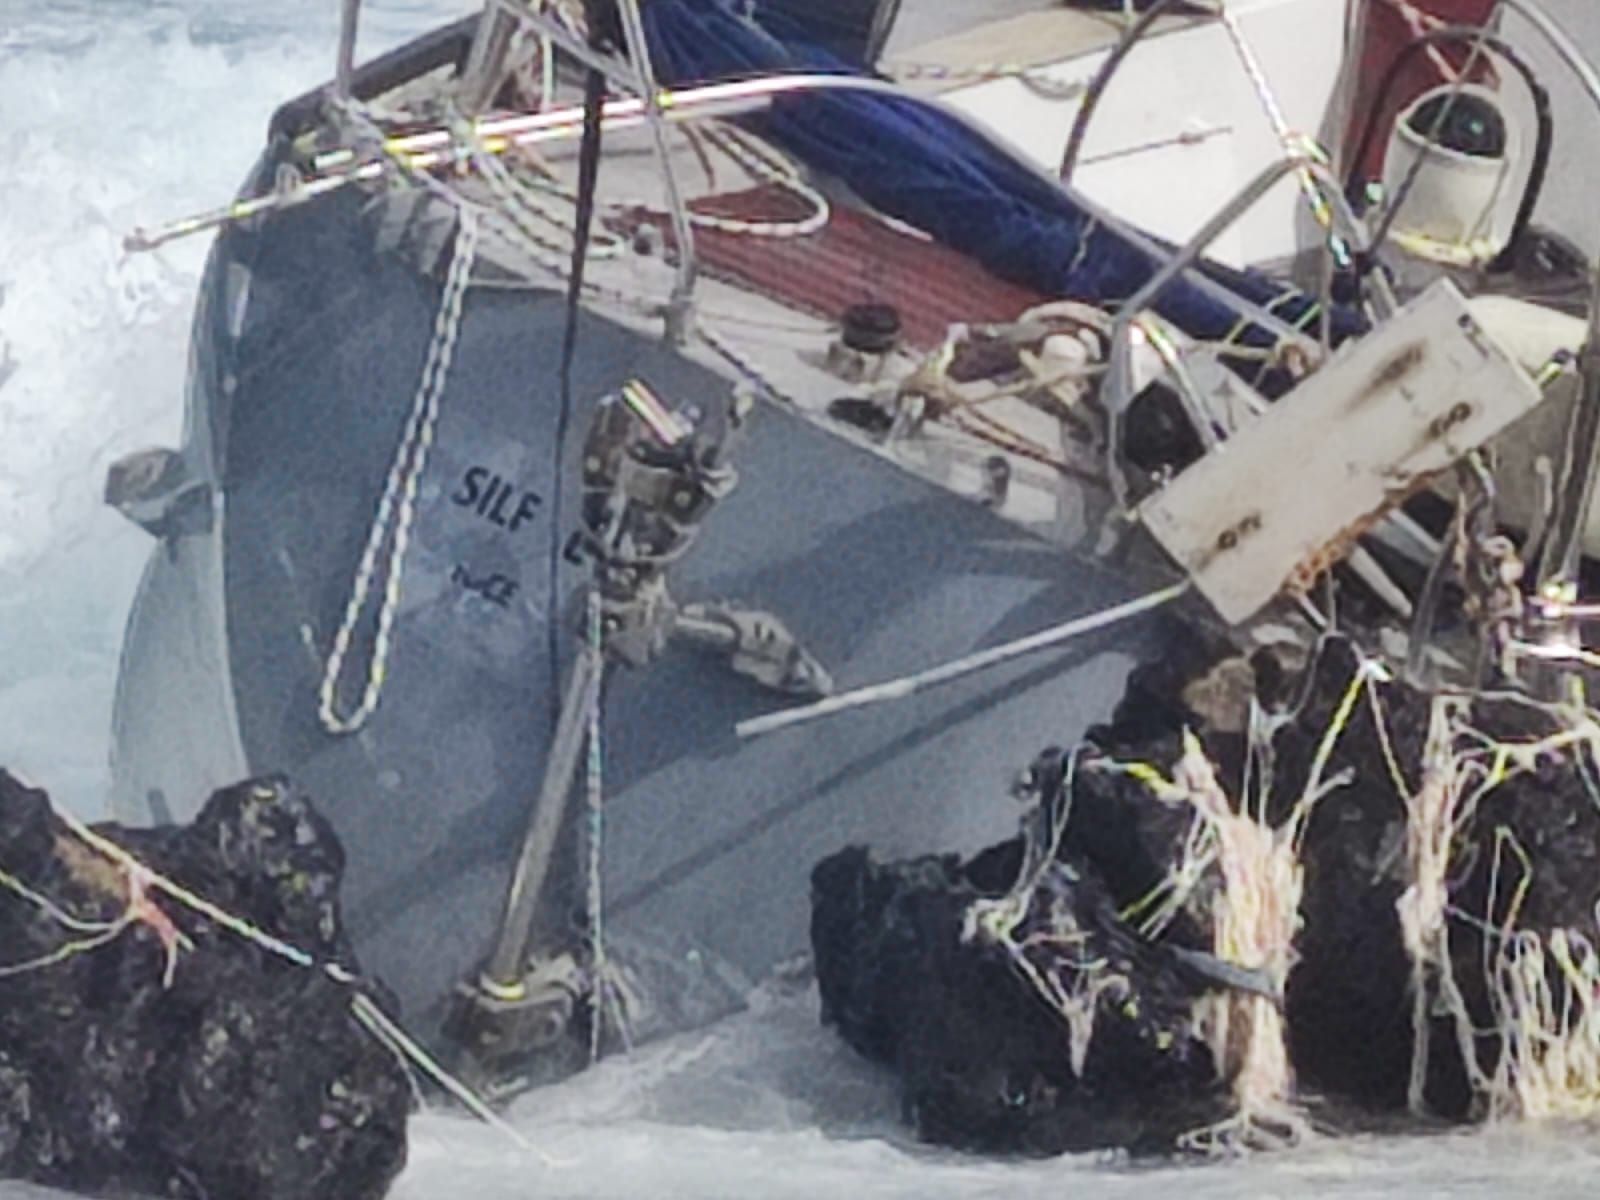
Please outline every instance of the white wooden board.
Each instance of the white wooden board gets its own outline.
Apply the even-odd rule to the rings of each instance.
[[[1477,322],[1454,284],[1441,280],[1380,330],[1341,350],[1328,365],[1141,506],[1141,518],[1159,543],[1193,576],[1200,590],[1227,621],[1236,624],[1254,615],[1285,587],[1304,587],[1347,552],[1356,537],[1393,506],[1538,404],[1541,392]]]

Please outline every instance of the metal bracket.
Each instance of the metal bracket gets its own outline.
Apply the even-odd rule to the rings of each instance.
[[[600,634],[583,642],[564,689],[538,795],[530,811],[495,941],[480,975],[462,984],[447,1029],[473,1071],[496,1077],[510,1061],[565,1040],[578,999],[590,991],[570,955],[545,957],[534,952],[535,921],[570,802],[588,732],[587,722],[599,703],[605,670],[612,661],[648,663],[665,643],[677,616],[666,586],[666,570],[691,547],[700,522],[737,481],[724,459],[750,405],[736,395],[725,409],[669,408],[641,382],[634,379],[597,410],[583,450],[584,524],[579,543],[591,560]],[[561,1061],[559,1048],[546,1065]]]
[[[204,532],[210,529],[212,520],[211,487],[209,483],[192,475],[186,460],[180,452],[163,448],[150,448],[129,454],[115,461],[108,469],[104,494],[105,502],[131,521],[156,537],[163,540],[183,534]]]
[[[534,962],[518,983],[508,985],[495,981],[486,974],[458,985],[458,1001],[448,1018],[443,1032],[460,1050],[461,1062],[475,1077],[472,1082],[480,1089],[500,1088],[519,1074],[528,1075],[537,1055],[551,1054],[550,1067],[563,1074],[564,1057],[558,1053],[582,1001],[591,994],[590,978],[570,954]]]
[[[833,693],[833,678],[817,658],[805,649],[781,619],[769,612],[720,603],[698,603],[685,606],[677,615],[672,633],[692,645],[727,654],[730,668],[766,687],[795,697],[822,698]]]

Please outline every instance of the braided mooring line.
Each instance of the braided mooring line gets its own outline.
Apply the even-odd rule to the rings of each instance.
[[[476,255],[479,228],[477,212],[466,204],[459,207],[456,241],[421,378],[399,448],[386,480],[319,689],[319,720],[330,734],[350,734],[363,728],[379,704],[391,646],[393,624],[400,600],[404,563],[414,519],[417,490],[434,438],[440,405],[460,331],[464,301]],[[357,708],[346,717],[337,711],[337,690],[356,625],[366,607],[384,545],[392,539],[392,544],[384,570],[384,591],[377,618],[377,630],[366,682]]]

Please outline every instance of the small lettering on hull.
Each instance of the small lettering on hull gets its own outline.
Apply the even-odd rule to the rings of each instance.
[[[512,533],[535,516],[543,501],[537,493],[525,490],[486,467],[473,465],[464,472],[460,485],[450,498],[456,506],[472,510],[480,517]]]
[[[481,578],[475,577],[466,566],[457,564],[452,572],[451,580],[464,589],[478,595],[487,602],[503,608],[509,608],[519,589],[518,581],[499,573],[494,573]]]

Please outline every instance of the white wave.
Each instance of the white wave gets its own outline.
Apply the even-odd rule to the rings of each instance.
[[[208,239],[197,238],[142,255],[122,249],[128,232],[227,202],[262,147],[269,115],[277,104],[321,82],[330,71],[338,5],[308,0],[263,4],[113,0],[3,0],[0,8],[0,278],[0,761],[48,785],[55,795],[91,816],[104,812],[111,695],[122,625],[150,540],[100,504],[105,469],[117,456],[150,444],[176,444],[181,421],[188,326]],[[465,12],[466,5],[435,0],[369,4],[363,23],[363,50],[369,52]]]

